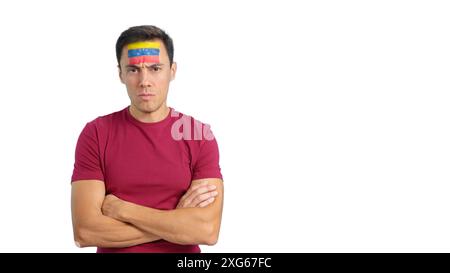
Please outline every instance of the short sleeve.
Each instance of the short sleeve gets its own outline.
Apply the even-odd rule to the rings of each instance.
[[[196,161],[193,168],[193,180],[207,178],[218,178],[222,179],[221,169],[219,163],[219,151],[217,142],[215,138],[211,140],[202,140],[201,143],[199,153]]]
[[[99,150],[99,144],[97,132],[94,121],[86,124],[80,135],[78,139],[76,148],[75,153],[75,159],[74,168],[72,176],[71,181],[84,180],[99,180],[104,181],[104,175],[101,166],[101,162]]]

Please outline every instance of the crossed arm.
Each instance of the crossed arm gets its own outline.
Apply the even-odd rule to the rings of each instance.
[[[122,200],[113,195],[105,195],[105,187],[103,182],[89,180],[72,182],[72,217],[75,241],[81,247],[89,246],[108,247],[126,247],[162,239],[179,244],[206,244],[211,245],[216,243],[219,234],[223,202],[223,183],[221,179],[210,178],[206,179],[194,180],[186,193],[180,200],[176,209],[172,210],[161,210],[145,207]]]

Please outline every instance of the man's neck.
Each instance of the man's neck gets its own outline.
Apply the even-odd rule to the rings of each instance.
[[[152,112],[143,112],[139,110],[132,105],[130,106],[129,110],[131,115],[136,119],[141,122],[148,123],[152,123],[161,121],[166,118],[170,111],[170,108],[169,108],[164,104],[156,110]]]

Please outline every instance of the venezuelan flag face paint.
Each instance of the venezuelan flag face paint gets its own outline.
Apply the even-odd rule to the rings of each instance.
[[[136,42],[128,45],[128,55],[129,65],[133,65],[143,63],[159,63],[160,47],[160,42]]]

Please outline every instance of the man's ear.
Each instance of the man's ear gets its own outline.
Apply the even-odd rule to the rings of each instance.
[[[118,71],[120,80],[123,84],[125,84],[124,80],[123,80],[121,72],[122,72],[121,69],[120,65],[116,66],[118,67]]]
[[[175,62],[173,62],[170,69],[171,70],[170,74],[171,72],[171,81],[175,79],[175,77],[177,69],[177,63]]]

